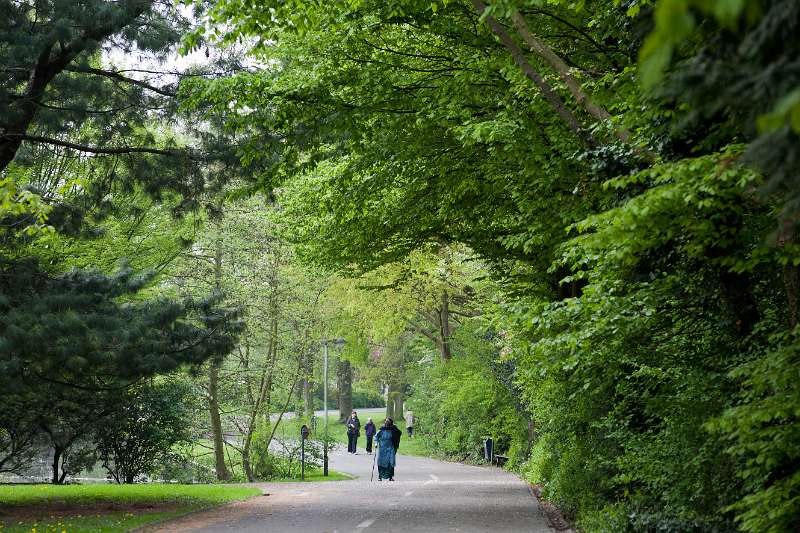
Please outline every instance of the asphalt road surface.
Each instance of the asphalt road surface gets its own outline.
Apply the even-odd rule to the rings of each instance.
[[[377,467],[374,481],[369,481],[374,458],[362,450],[354,456],[340,450],[331,455],[330,468],[357,476],[355,480],[345,481],[302,483],[254,483],[264,492],[263,496],[164,523],[159,527],[147,531],[175,532],[186,531],[209,533],[236,532],[358,533],[371,531],[407,533],[421,532],[503,533],[518,532],[553,533],[527,484],[514,475],[496,468],[477,467],[416,457],[398,455],[395,482],[377,482]]]

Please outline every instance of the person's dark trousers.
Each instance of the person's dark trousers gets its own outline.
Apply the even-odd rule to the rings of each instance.
[[[373,439],[368,436],[367,438],[366,447],[366,451],[367,453],[371,453],[372,451],[372,441]]]
[[[356,453],[356,447],[357,443],[358,435],[354,435],[348,434],[348,452],[351,453]]]
[[[408,437],[413,437],[413,426],[411,427],[407,427],[407,433]]]

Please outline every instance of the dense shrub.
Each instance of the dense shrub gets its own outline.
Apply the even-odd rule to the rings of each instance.
[[[515,459],[527,451],[527,425],[517,408],[511,392],[498,378],[491,362],[494,354],[492,345],[488,342],[478,343],[469,343],[470,350],[456,350],[454,358],[446,364],[441,362],[424,364],[420,369],[418,378],[414,380],[412,392],[406,405],[415,412],[417,419],[415,431],[424,435],[434,451],[460,459],[483,460],[483,440],[489,436],[495,440],[495,454],[511,454]],[[462,338],[470,333],[463,332],[459,334]]]
[[[189,427],[192,391],[188,383],[174,379],[153,382],[146,382],[122,392],[120,405],[114,414],[97,431],[97,453],[108,473],[119,483],[133,483],[139,475],[155,471],[160,461],[170,455],[175,445],[188,442],[190,437]]]
[[[256,479],[264,481],[299,477],[301,468],[301,443],[299,439],[290,438],[286,439],[275,437],[268,448],[267,444],[271,431],[270,423],[259,425],[254,433],[252,447],[250,453],[253,472]],[[323,440],[308,438],[305,443],[305,458],[306,468],[322,467],[323,453]]]
[[[352,392],[352,408],[355,409],[371,408],[376,407],[386,407],[386,402],[384,396],[379,391],[370,389],[354,389]]]

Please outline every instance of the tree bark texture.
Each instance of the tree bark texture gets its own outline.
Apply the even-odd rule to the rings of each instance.
[[[219,371],[222,364],[222,360],[212,360],[209,373],[208,398],[210,421],[212,432],[215,461],[215,469],[218,481],[226,481],[230,479],[230,474],[225,463],[224,446],[224,439],[221,420],[219,400]],[[221,287],[223,250],[222,247],[222,241],[218,240],[216,244],[214,263],[215,287],[218,291]]]
[[[219,396],[218,387],[220,362],[212,361],[209,373],[208,400],[214,450],[215,462],[215,468],[217,479],[221,481],[226,481],[230,479],[230,475],[225,462],[224,451],[224,440],[221,421],[219,402]]]
[[[393,419],[398,427],[402,427],[405,425],[402,421],[403,415],[404,395],[401,389],[393,395],[393,407],[394,415]]]
[[[61,483],[60,474],[60,460],[64,450],[58,447],[54,447],[54,452],[52,464],[52,484],[57,485]]]
[[[390,417],[394,420],[398,420],[398,417],[402,417],[402,412],[403,400],[404,398],[402,385],[391,382],[386,385],[388,385],[386,408],[386,417]]]
[[[242,451],[242,462],[246,477],[251,482],[255,480],[250,459],[250,452],[254,435],[260,415],[265,414],[269,417],[274,377],[274,370],[277,359],[278,346],[277,339],[278,320],[276,307],[273,305],[272,309],[273,313],[270,324],[270,336],[267,355],[268,363],[261,375],[256,397],[250,411],[247,428],[244,438],[244,443]]]
[[[441,305],[439,312],[440,338],[441,337],[440,351],[442,359],[445,362],[449,361],[452,357],[450,342],[450,315],[449,294],[447,290],[443,290],[441,296]]]
[[[339,359],[337,366],[338,399],[339,413],[339,421],[344,422],[349,418],[352,408],[352,367],[349,361],[343,359]]]
[[[312,416],[314,412],[314,408],[313,387],[308,377],[302,379],[302,390],[303,402],[305,414],[308,417]]]

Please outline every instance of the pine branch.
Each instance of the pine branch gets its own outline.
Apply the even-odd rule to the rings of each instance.
[[[168,150],[142,146],[136,147],[124,146],[126,147],[106,148],[79,144],[47,137],[23,134],[10,134],[0,134],[0,138],[15,139],[42,144],[47,144],[64,147],[87,153],[116,155],[120,154],[143,153],[147,153],[174,157],[175,156],[191,155],[191,151],[175,150]]]
[[[106,77],[134,85],[138,86],[168,97],[176,97],[178,93],[166,89],[157,87],[140,80],[124,76],[117,71],[110,71],[96,68],[86,67],[68,67],[63,70],[71,72],[92,74]]]

